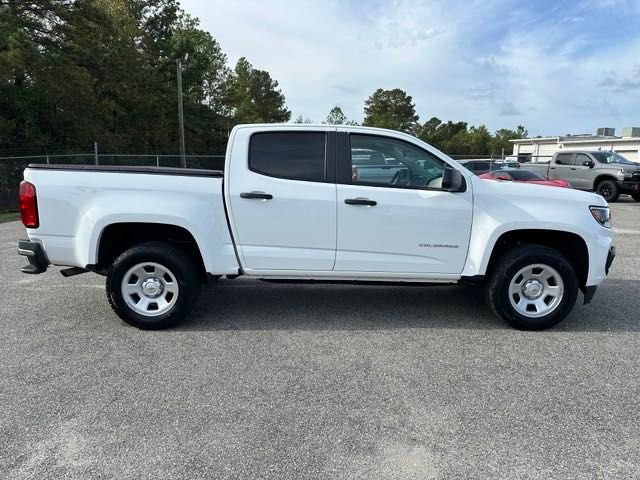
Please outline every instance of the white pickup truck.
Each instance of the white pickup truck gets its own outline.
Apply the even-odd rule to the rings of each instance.
[[[477,283],[485,288],[488,304],[495,314],[519,329],[547,329],[571,312],[580,289],[587,304],[605,277],[615,255],[609,208],[600,195],[574,190],[482,180],[441,152],[411,136],[398,132],[364,127],[289,125],[240,125],[231,132],[223,171],[128,167],[29,165],[20,188],[21,214],[29,239],[19,241],[18,253],[28,258],[24,273],[43,273],[50,264],[70,267],[60,272],[66,276],[91,271],[106,276],[107,298],[118,315],[128,323],[147,330],[172,326],[189,312],[209,276],[242,276],[272,281],[419,284]],[[359,175],[363,150],[372,157],[388,159],[393,175]]]

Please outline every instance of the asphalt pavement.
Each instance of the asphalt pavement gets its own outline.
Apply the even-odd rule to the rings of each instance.
[[[612,205],[618,255],[609,277],[588,306],[578,305],[563,323],[545,332],[517,332],[491,316],[478,293],[469,287],[426,287],[279,285],[243,280],[223,280],[207,286],[191,319],[176,329],[158,332],[141,331],[124,324],[110,309],[104,295],[104,279],[91,273],[64,279],[56,267],[34,277],[19,273],[24,260],[15,253],[15,243],[25,232],[17,222],[0,224],[0,479],[158,479],[162,478],[207,479],[387,479],[488,478],[495,479],[640,478],[640,203],[626,200]]]

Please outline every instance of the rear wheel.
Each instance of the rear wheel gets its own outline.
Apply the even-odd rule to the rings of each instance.
[[[618,199],[620,194],[618,185],[614,180],[606,179],[598,183],[596,188],[596,192],[601,196],[608,202],[614,202]]]
[[[640,192],[635,192],[631,194],[632,198],[636,201],[640,202]]]
[[[490,276],[486,289],[486,299],[494,314],[516,328],[524,330],[541,330],[549,328],[564,319],[574,306],[577,297],[578,285],[577,277],[570,263],[557,251],[548,247],[539,245],[524,245],[512,249],[501,258]]]
[[[171,327],[180,321],[189,313],[199,294],[201,286],[196,265],[185,252],[165,242],[148,242],[134,247],[126,251],[115,260],[107,275],[106,283],[107,297],[113,309],[125,322],[142,329],[161,329]]]

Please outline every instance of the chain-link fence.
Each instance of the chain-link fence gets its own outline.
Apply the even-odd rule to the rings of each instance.
[[[23,171],[29,164],[102,165],[139,166],[182,167],[181,155],[140,155],[118,154],[95,154],[49,155],[31,156],[0,157],[0,212],[18,211],[18,193],[19,185],[23,177]],[[187,155],[185,159],[187,168],[222,170],[224,166],[224,155]]]

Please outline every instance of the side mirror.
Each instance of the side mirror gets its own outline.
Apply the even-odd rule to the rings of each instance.
[[[594,168],[595,164],[593,161],[594,160],[587,160],[583,162],[583,166],[586,166],[590,168]]]
[[[445,167],[443,174],[442,181],[442,189],[451,192],[462,192],[466,191],[466,181],[464,177],[460,171],[456,169],[449,167]]]

